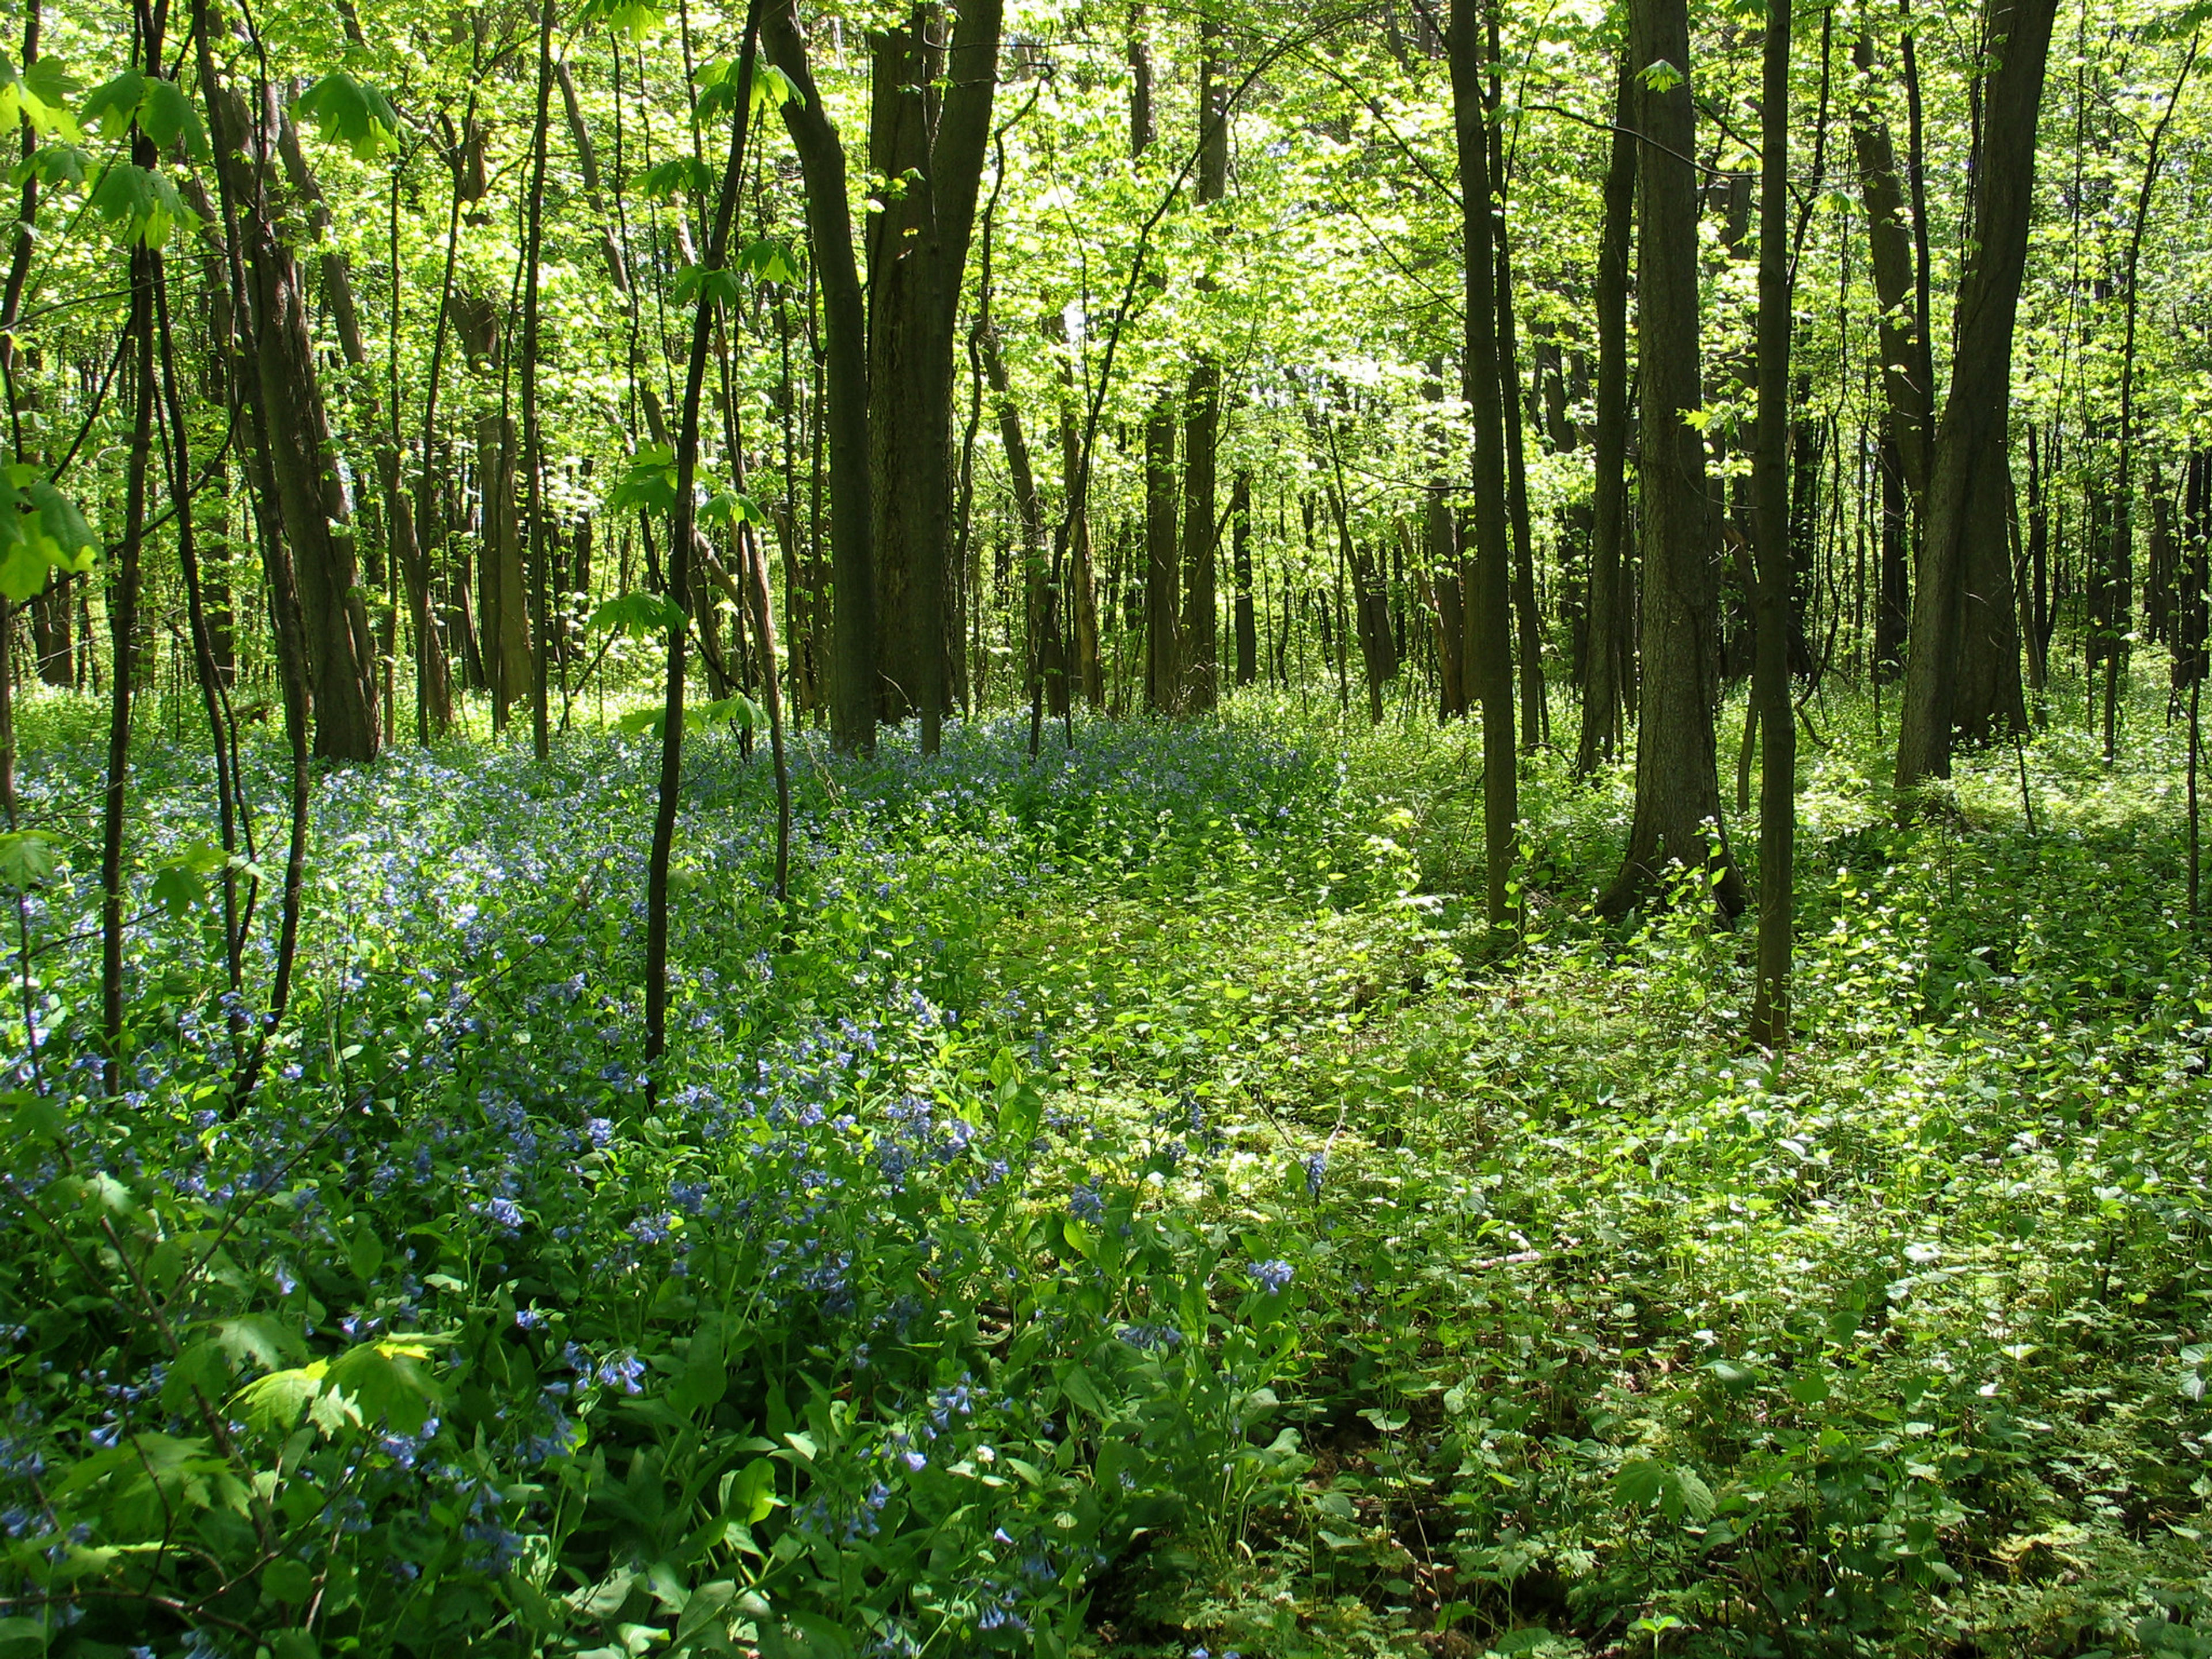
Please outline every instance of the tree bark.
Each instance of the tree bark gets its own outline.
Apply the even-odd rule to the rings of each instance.
[[[833,739],[842,750],[871,754],[875,742],[876,614],[866,308],[854,249],[842,143],[815,86],[793,0],[776,0],[763,13],[762,38],[769,59],[797,86],[800,96],[782,106],[783,118],[799,158],[812,262],[821,302],[823,354],[822,421],[828,453],[832,586],[830,717]]]
[[[1634,64],[1669,65],[1678,76],[1670,86],[1645,85],[1638,172],[1639,217],[1638,314],[1642,446],[1643,605],[1635,805],[1622,871],[1600,902],[1601,912],[1617,916],[1659,890],[1676,865],[1709,879],[1716,902],[1732,916],[1744,903],[1740,878],[1721,836],[1715,735],[1719,556],[1715,532],[1717,507],[1707,490],[1705,437],[1691,421],[1701,408],[1697,190],[1692,163],[1696,138],[1686,0],[1633,0]]]
[[[960,10],[948,48],[932,45],[934,8],[917,3],[902,25],[871,36],[873,84],[869,152],[871,168],[905,185],[869,222],[868,354],[880,715],[890,721],[919,715],[923,752],[937,750],[945,699],[946,550],[955,323],[989,129],[1001,20],[1001,0],[979,0]]]
[[[1753,699],[1760,730],[1761,763],[1757,967],[1752,1029],[1753,1039],[1776,1054],[1789,1047],[1792,1005],[1796,728],[1790,694],[1796,587],[1790,515],[1790,349],[1793,323],[1789,218],[1788,152],[1791,0],[1769,0],[1763,50],[1756,415],[1753,461],[1753,522],[1758,580]]]
[[[1620,752],[1625,690],[1631,665],[1632,602],[1621,556],[1630,531],[1625,468],[1629,409],[1626,304],[1637,174],[1640,83],[1632,52],[1623,52],[1617,79],[1614,125],[1602,198],[1603,211],[1595,286],[1598,351],[1586,681],[1576,763],[1577,775],[1587,777]]]
[[[1913,604],[1895,781],[1906,811],[1913,791],[1926,780],[1948,777],[1954,743],[2026,729],[2005,509],[2011,493],[2007,453],[2012,339],[2032,211],[2037,118],[2056,0],[1990,0],[1985,35],[1998,58],[1984,81],[1984,118],[1975,164],[1976,192],[1972,251],[1954,307],[1955,349],[1950,386],[1931,450],[1928,503]]]
[[[1475,552],[1462,581],[1468,690],[1482,708],[1485,797],[1486,914],[1491,928],[1503,931],[1514,919],[1509,888],[1518,827],[1517,781],[1510,628],[1510,550],[1506,516],[1504,432],[1496,289],[1495,218],[1484,70],[1488,55],[1483,9],[1473,0],[1454,0],[1447,39],[1461,196],[1464,286],[1463,393],[1473,417],[1472,499]]]
[[[1157,714],[1174,714],[1179,708],[1178,580],[1175,461],[1176,427],[1171,394],[1161,392],[1146,425],[1146,571],[1144,592],[1146,637],[1146,692],[1147,709]]]
[[[243,109],[234,148],[219,137],[216,149],[240,222],[239,234],[251,292],[252,356],[264,417],[258,428],[266,446],[266,468],[297,580],[313,697],[314,754],[325,759],[373,760],[382,744],[374,640],[361,592],[347,501],[334,463],[336,453],[314,356],[310,308],[301,273],[275,203],[283,109],[274,88],[257,90],[258,107]],[[222,88],[213,88],[210,102],[228,102]]]

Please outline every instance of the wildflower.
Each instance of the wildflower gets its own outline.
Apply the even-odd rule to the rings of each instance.
[[[1280,1259],[1255,1263],[1249,1270],[1249,1276],[1254,1284],[1267,1294],[1279,1294],[1289,1285],[1294,1277],[1294,1269],[1290,1263]]]
[[[1317,1199],[1322,1192],[1328,1160],[1326,1148],[1310,1152],[1304,1160],[1304,1167],[1308,1191],[1310,1196]]]

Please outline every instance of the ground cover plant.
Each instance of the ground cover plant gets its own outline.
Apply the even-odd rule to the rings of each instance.
[[[939,758],[804,759],[791,908],[770,896],[772,781],[733,735],[695,750],[678,885],[674,1046],[655,1090],[642,1083],[635,978],[650,753],[623,734],[575,734],[543,763],[511,746],[465,747],[333,775],[319,794],[298,1002],[250,1110],[210,1105],[233,1046],[213,891],[181,881],[208,830],[203,766],[149,751],[135,837],[131,1075],[106,1097],[86,1010],[93,967],[84,711],[61,698],[27,709],[21,797],[45,854],[12,877],[31,969],[10,1000],[5,1640],[24,1653],[513,1652],[1727,1653],[2204,1651],[2203,1054],[2212,995],[2179,909],[2172,738],[2154,728],[2115,773],[2078,732],[2053,729],[2023,750],[2033,832],[2009,750],[1960,777],[1955,817],[1896,830],[1869,779],[1866,708],[1838,706],[1806,782],[1800,1046],[1784,1060],[1744,1046],[1745,942],[1690,905],[1601,926],[1586,910],[1623,826],[1624,792],[1540,771],[1526,794],[1527,938],[1501,959],[1470,908],[1469,750],[1460,732],[1267,720],[1083,726],[1032,760],[1018,721],[960,728]]]

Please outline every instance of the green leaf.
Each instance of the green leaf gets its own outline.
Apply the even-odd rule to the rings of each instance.
[[[206,132],[198,112],[176,82],[157,78],[148,82],[138,112],[138,125],[163,151],[179,145],[189,160],[205,161],[210,155]]]
[[[120,246],[139,244],[155,248],[164,246],[176,225],[196,228],[199,221],[182,200],[173,182],[166,175],[128,163],[117,163],[103,167],[89,197],[90,206],[107,222]]]
[[[684,265],[676,274],[671,287],[671,299],[678,305],[695,304],[736,307],[741,297],[738,274],[726,266],[709,270],[696,263]]]
[[[206,901],[207,886],[197,873],[179,864],[170,863],[158,867],[150,885],[149,898],[167,910],[173,921],[181,921],[197,907]]]
[[[113,140],[124,137],[136,119],[145,95],[146,76],[137,69],[128,69],[90,93],[79,113],[84,125],[96,128],[106,139]]]
[[[1788,1386],[1789,1394],[1800,1404],[1809,1406],[1820,1404],[1830,1396],[1831,1389],[1825,1373],[1816,1369],[1802,1371],[1793,1376]]]
[[[763,1456],[726,1480],[723,1496],[726,1512],[750,1526],[762,1522],[780,1502],[775,1492],[776,1469],[775,1460]]]
[[[684,617],[679,608],[664,595],[633,591],[604,601],[592,612],[587,623],[588,630],[613,629],[639,639],[668,632],[684,625]]]
[[[1655,1460],[1638,1457],[1623,1464],[1614,1478],[1613,1489],[1615,1501],[1627,1507],[1639,1509],[1646,1507],[1657,1498],[1667,1483],[1665,1468]]]
[[[328,1388],[356,1400],[364,1421],[383,1421],[398,1433],[410,1435],[419,1432],[444,1393],[423,1365],[431,1354],[430,1346],[422,1338],[403,1337],[357,1345],[331,1362],[327,1373]]]
[[[687,710],[686,723],[707,726],[722,724],[732,724],[746,730],[755,730],[765,724],[765,713],[759,703],[742,694],[734,694],[728,697],[699,705]]]
[[[764,528],[769,523],[765,511],[750,497],[738,492],[726,489],[715,492],[700,507],[699,518],[702,523],[741,524]]]
[[[737,266],[762,281],[790,283],[796,283],[801,277],[796,258],[784,244],[773,239],[763,238],[752,241],[739,253]]]
[[[49,188],[82,186],[93,168],[93,160],[88,152],[74,143],[44,145],[9,170],[9,182],[18,187],[31,179]]]
[[[311,84],[295,102],[295,110],[313,120],[324,141],[346,144],[356,159],[366,162],[396,147],[404,125],[383,92],[341,71],[331,71]]]
[[[715,1405],[721,1400],[728,1386],[727,1370],[719,1339],[703,1334],[696,1338],[673,1393],[674,1402],[681,1410],[694,1411]]]
[[[702,161],[689,156],[677,158],[650,168],[644,176],[643,186],[647,197],[667,202],[683,195],[703,196],[714,190],[715,177]]]
[[[0,53],[0,127],[14,127],[20,120],[42,137],[57,137],[73,141],[82,138],[83,131],[69,105],[82,88],[58,58],[43,58],[19,74],[9,59]]]
[[[327,1364],[318,1360],[304,1367],[273,1372],[250,1383],[234,1396],[232,1403],[247,1425],[271,1433],[288,1432],[319,1394]]]
[[[216,1341],[238,1364],[252,1363],[264,1370],[277,1370],[287,1360],[305,1358],[307,1346],[299,1334],[265,1315],[247,1315],[215,1323]]]
[[[775,65],[763,63],[757,64],[753,94],[753,102],[756,114],[778,110],[787,105],[804,102],[798,84]]]
[[[57,866],[51,837],[41,831],[29,830],[0,834],[0,884],[21,892],[39,887],[52,878]]]
[[[577,14],[576,23],[580,27],[603,27],[628,35],[632,40],[641,40],[663,25],[665,15],[657,7],[640,0],[586,0]]]
[[[1647,88],[1656,93],[1664,94],[1682,82],[1686,78],[1682,71],[1664,59],[1658,59],[1638,72]]]
[[[648,444],[633,457],[627,471],[608,497],[610,511],[620,512],[638,508],[665,516],[674,512],[677,472],[672,449],[667,444]]]

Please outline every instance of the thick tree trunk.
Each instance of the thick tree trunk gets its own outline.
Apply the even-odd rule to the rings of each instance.
[[[827,447],[833,596],[830,710],[833,740],[848,751],[872,752],[875,738],[876,612],[866,310],[853,245],[842,143],[813,82],[793,0],[781,0],[765,9],[761,35],[768,57],[798,88],[801,96],[783,106],[784,120],[799,158],[812,263],[821,302],[823,343],[822,422]]]
[[[442,732],[452,720],[450,672],[440,630],[434,625],[429,605],[429,570],[416,535],[416,514],[405,492],[396,439],[397,412],[376,446],[374,458],[383,501],[388,553],[407,587],[415,635],[418,699],[427,722]],[[331,213],[289,117],[280,112],[277,128],[281,158],[292,191],[308,206],[310,228],[325,248],[319,258],[325,292],[338,328],[340,347],[350,368],[365,375],[368,362],[348,258],[336,243]],[[372,401],[364,401],[363,422],[374,428],[381,426]]]
[[[1632,639],[1632,594],[1621,557],[1630,529],[1625,465],[1629,412],[1626,302],[1638,161],[1635,131],[1641,111],[1633,52],[1623,52],[1618,76],[1613,138],[1605,183],[1595,293],[1599,361],[1594,443],[1594,486],[1585,687],[1575,770],[1586,777],[1619,752]]]
[[[1682,75],[1671,87],[1645,88],[1639,164],[1639,382],[1642,430],[1643,609],[1635,803],[1630,837],[1620,874],[1600,902],[1601,911],[1616,916],[1656,892],[1677,865],[1711,878],[1715,902],[1729,915],[1743,906],[1741,884],[1723,842],[1713,835],[1721,816],[1715,742],[1719,555],[1715,535],[1717,508],[1706,487],[1705,438],[1689,419],[1701,408],[1695,128],[1686,0],[1634,0],[1634,63],[1668,63]]]
[[[919,715],[923,752],[936,751],[945,702],[946,587],[954,333],[963,274],[973,228],[994,88],[1001,15],[1000,0],[980,0],[961,9],[947,49],[933,45],[935,9],[917,3],[902,26],[871,36],[874,81],[869,148],[871,168],[905,182],[905,190],[872,216],[866,233],[870,271],[868,348],[879,714],[888,721]]]
[[[2032,210],[2037,117],[2056,0],[1990,0],[1986,35],[1996,59],[1984,82],[1984,113],[1975,169],[1977,184],[1972,252],[1954,308],[1955,349],[1950,387],[1931,451],[1928,501],[1913,607],[1895,781],[1905,799],[1926,779],[1948,777],[1954,739],[1973,740],[2026,727],[2006,524],[2011,490],[2007,454],[2012,341]]]
[[[346,497],[333,461],[335,450],[314,355],[310,308],[301,273],[276,204],[283,110],[274,88],[263,90],[258,108],[246,109],[217,88],[210,98],[240,112],[239,133],[224,135],[220,119],[216,149],[240,221],[239,234],[252,297],[252,359],[264,418],[259,427],[267,447],[266,467],[296,576],[313,694],[314,753],[327,759],[372,760],[382,744],[374,640],[361,592]]]
[[[1517,782],[1510,629],[1510,547],[1507,526],[1504,413],[1496,289],[1495,208],[1491,175],[1485,68],[1489,56],[1482,9],[1472,0],[1454,0],[1447,40],[1461,188],[1464,290],[1463,392],[1472,413],[1474,556],[1462,579],[1466,661],[1471,696],[1482,707],[1487,920],[1492,929],[1505,929],[1514,919],[1509,883],[1518,828]]]

